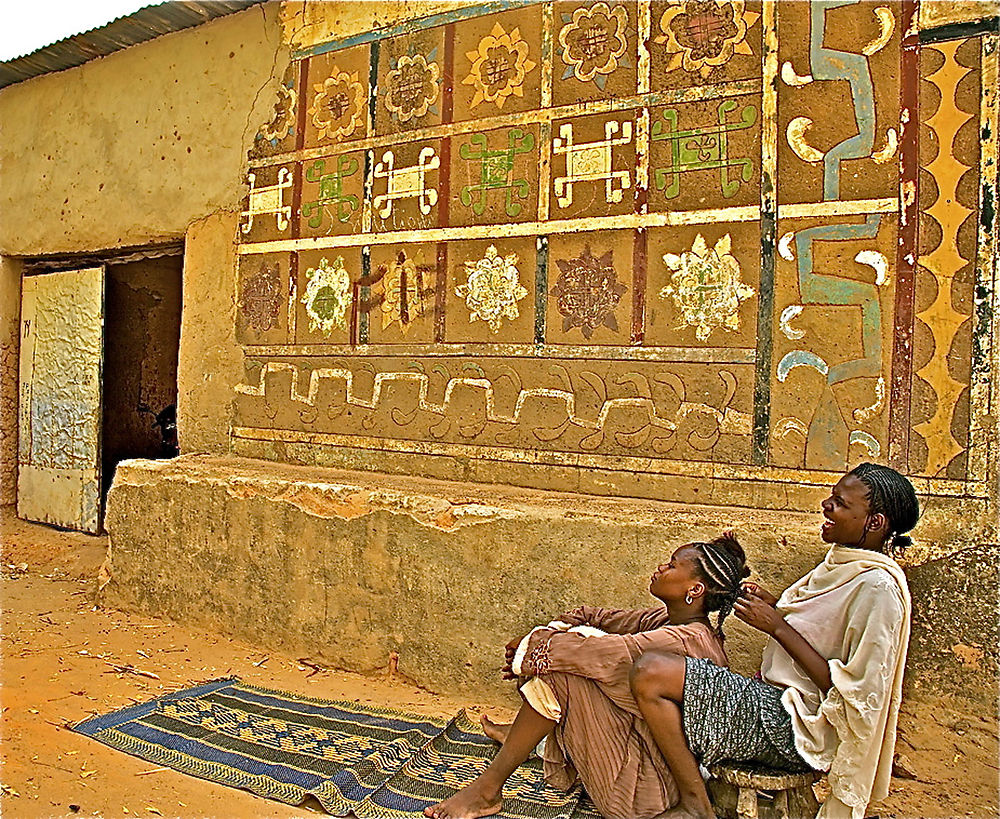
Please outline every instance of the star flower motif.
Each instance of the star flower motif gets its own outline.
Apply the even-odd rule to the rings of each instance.
[[[674,55],[666,67],[668,72],[680,68],[690,72],[698,72],[706,79],[715,68],[728,62],[735,54],[752,55],[752,50],[746,39],[748,30],[756,23],[761,15],[746,10],[744,0],[675,0],[661,17],[659,25],[662,34],[653,39],[655,43],[665,43],[666,50]]]
[[[619,329],[614,311],[628,287],[617,280],[617,274],[613,267],[613,258],[611,250],[599,257],[593,256],[588,243],[579,257],[567,260],[556,259],[556,263],[561,271],[556,283],[550,291],[550,295],[556,298],[558,310],[563,317],[563,332],[579,326],[585,338],[590,339],[597,328],[602,325],[617,333]]]
[[[258,271],[245,280],[240,297],[240,308],[250,326],[259,332],[264,332],[276,326],[282,301],[282,290],[277,267],[263,265]]]
[[[324,257],[316,268],[309,268],[306,273],[308,282],[301,300],[310,319],[310,329],[328,335],[336,328],[344,328],[346,324],[346,313],[350,303],[352,289],[350,276],[344,265],[344,259],[339,256],[331,263]]]
[[[517,302],[529,294],[519,282],[519,273],[517,267],[518,255],[513,253],[500,258],[494,245],[490,245],[482,259],[464,262],[468,282],[456,288],[455,293],[465,300],[470,312],[470,321],[481,320],[487,322],[494,333],[499,332],[504,318],[513,320],[519,317]]]
[[[339,139],[348,137],[353,134],[364,113],[365,91],[359,79],[358,72],[342,72],[335,65],[330,75],[323,82],[314,85],[315,96],[309,111],[313,124],[319,132],[319,138]]]
[[[672,271],[671,284],[661,289],[659,295],[663,300],[672,299],[682,313],[685,323],[696,328],[696,337],[705,342],[716,327],[733,332],[738,329],[740,303],[755,294],[754,289],[741,281],[740,263],[731,253],[731,236],[727,234],[718,240],[711,250],[702,235],[698,233],[691,249],[679,255],[668,253],[663,256],[664,263]]]
[[[438,98],[440,70],[438,64],[421,54],[400,56],[394,69],[389,72],[387,80],[388,89],[384,98],[387,109],[401,122],[407,122],[412,119],[423,117]]]
[[[297,92],[290,85],[281,84],[278,89],[278,99],[273,108],[274,113],[271,121],[260,128],[258,133],[260,137],[274,145],[295,131],[295,111],[297,99]]]
[[[576,79],[585,82],[610,74],[617,69],[627,48],[626,31],[628,24],[627,12],[623,4],[616,5],[613,10],[603,1],[590,6],[582,6],[574,10],[571,18],[559,31],[558,39],[562,49],[561,54],[563,62],[568,66],[567,75],[575,75]]]
[[[462,82],[475,88],[475,94],[469,106],[473,108],[485,101],[495,103],[498,109],[502,109],[506,100],[512,96],[523,97],[523,84],[528,73],[538,65],[527,58],[529,45],[521,36],[517,26],[508,34],[498,22],[489,34],[480,41],[477,50],[466,52],[466,56],[472,63],[470,73]]]

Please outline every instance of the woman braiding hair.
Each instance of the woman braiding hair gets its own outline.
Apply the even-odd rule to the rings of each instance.
[[[694,542],[690,544],[698,553],[696,566],[706,585],[705,612],[718,612],[715,630],[721,641],[725,639],[722,627],[725,619],[733,610],[734,606],[742,591],[742,581],[751,574],[746,564],[746,555],[734,532],[730,530],[723,533],[720,537],[708,542]]]
[[[747,678],[699,659],[658,652],[645,653],[634,663],[631,682],[636,702],[679,788],[681,813],[697,819],[716,816],[697,765],[729,760],[787,769],[827,771],[831,791],[819,814],[819,819],[863,819],[867,804],[888,794],[910,624],[911,604],[905,574],[892,557],[911,543],[906,533],[918,522],[920,504],[908,478],[886,466],[864,462],[842,477],[821,505],[824,521],[819,532],[829,549],[821,563],[777,597],[754,583],[746,583],[733,609],[740,620],[768,635],[758,678]]]
[[[660,604],[642,610],[580,606],[511,641],[506,648],[505,678],[517,679],[523,702],[512,725],[500,725],[482,716],[484,732],[503,746],[482,774],[452,796],[423,810],[432,819],[467,819],[493,815],[503,810],[503,785],[544,739],[541,754],[545,781],[565,791],[581,781],[602,816],[612,819],[655,819],[678,803],[678,790],[663,757],[648,733],[628,684],[634,661],[648,651],[671,651],[719,665],[728,664],[721,636],[722,622],[733,609],[742,579],[748,575],[744,550],[730,531],[711,541],[681,544],[651,575],[648,591]],[[710,612],[719,612],[716,626],[711,625]]]

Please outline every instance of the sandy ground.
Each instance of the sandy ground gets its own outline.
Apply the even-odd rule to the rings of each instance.
[[[235,675],[251,683],[321,697],[385,705],[423,714],[446,716],[469,704],[423,690],[390,675],[371,677],[315,669],[291,657],[272,654],[218,634],[95,606],[96,574],[105,554],[106,540],[16,521],[6,509],[2,519],[3,558],[2,725],[2,813],[11,819],[60,816],[145,817],[288,817],[317,815],[311,808],[291,807],[154,766],[65,729],[66,725],[208,679]],[[911,698],[904,703],[898,748],[916,779],[894,778],[890,796],[868,812],[883,817],[998,817],[998,742],[995,710],[949,698]],[[509,709],[491,708],[493,715],[510,716]]]

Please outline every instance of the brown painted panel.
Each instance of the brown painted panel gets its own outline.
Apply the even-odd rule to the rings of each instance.
[[[542,10],[539,4],[494,15],[485,15],[455,24],[453,95],[455,121],[477,119],[538,109],[541,103],[542,54]]]
[[[755,348],[760,268],[759,226],[757,222],[721,223],[653,229],[649,230],[645,341],[646,346],[688,347],[693,349],[709,347]]]
[[[291,254],[284,253],[240,257],[237,281],[236,337],[241,344],[284,344],[292,341],[289,329],[289,313],[288,309]]]
[[[651,5],[651,36],[649,45],[652,75],[652,88],[656,90],[694,87],[760,77],[762,73],[762,6],[761,2],[697,3],[677,3],[655,0]]]
[[[303,147],[327,146],[334,148],[342,143],[363,138],[369,134],[369,47],[365,45],[312,56],[302,64],[309,73],[302,103],[305,110],[303,136]]]
[[[585,101],[631,96],[637,92],[637,4],[630,2],[600,2],[596,3],[556,2],[554,6],[553,63],[553,104],[562,105]]]

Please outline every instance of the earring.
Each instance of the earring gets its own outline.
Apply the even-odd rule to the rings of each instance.
[[[693,598],[691,595],[690,591],[686,594],[685,599],[685,603],[690,606],[693,602]]]

